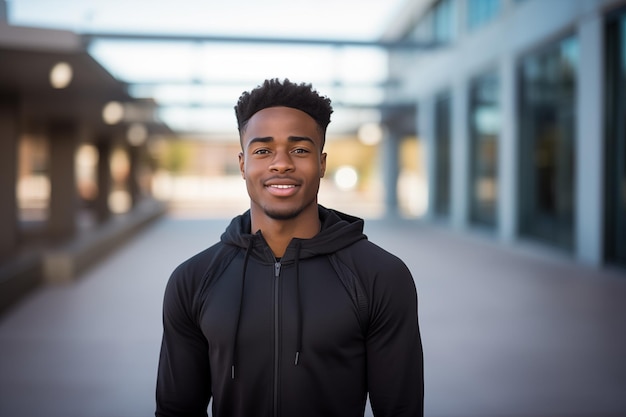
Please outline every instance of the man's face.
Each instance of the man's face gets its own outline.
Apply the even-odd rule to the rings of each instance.
[[[326,166],[326,154],[322,153],[323,137],[314,119],[304,112],[289,107],[272,107],[261,110],[253,115],[241,134],[242,150],[239,156],[240,170],[245,181],[251,201],[252,212],[263,213],[274,220],[283,220],[294,219],[306,209],[316,204],[320,181],[324,175]]]

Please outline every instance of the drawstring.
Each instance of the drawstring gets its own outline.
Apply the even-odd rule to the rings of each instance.
[[[252,251],[254,240],[251,238],[245,254],[242,276],[242,280],[240,292],[239,309],[235,328],[232,352],[231,379],[235,380],[235,369],[236,365],[238,341],[240,324],[242,312],[246,275],[249,258]],[[297,241],[296,246],[295,266],[296,274],[296,285],[297,321],[297,341],[294,365],[297,366],[299,363],[299,359],[302,348],[302,313],[299,266],[301,241]]]
[[[302,314],[301,297],[300,284],[299,263],[301,242],[297,240],[296,247],[295,263],[296,281],[296,289],[297,317],[297,341],[295,359],[294,365],[298,365],[299,361],[299,357],[302,350]]]
[[[254,238],[251,238],[248,245],[245,255],[242,275],[242,279],[240,293],[239,306],[236,324],[235,329],[232,351],[231,379],[235,379],[235,370],[237,351],[237,345],[241,318],[243,305],[244,294],[247,266],[254,242]]]

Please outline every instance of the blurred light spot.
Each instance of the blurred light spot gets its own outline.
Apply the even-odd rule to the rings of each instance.
[[[123,183],[127,180],[130,170],[130,163],[128,155],[125,150],[120,148],[116,148],[111,155],[110,160],[110,168],[111,176],[116,183]]]
[[[127,139],[129,143],[133,146],[139,146],[143,145],[146,141],[148,137],[148,130],[144,124],[140,123],[132,123],[128,129],[127,134]]]
[[[131,207],[131,198],[129,193],[125,190],[115,190],[110,193],[108,200],[109,209],[114,213],[117,214],[125,213],[129,211]]]
[[[82,144],[79,148],[76,154],[76,178],[79,195],[86,200],[92,200],[96,198],[98,194],[97,177],[97,166],[99,158],[99,155],[96,147],[90,144]]]
[[[124,115],[124,109],[123,105],[119,102],[115,101],[110,101],[112,102],[107,103],[103,109],[102,116],[105,123],[112,125],[119,123],[123,119]]]
[[[383,131],[381,127],[378,123],[366,123],[361,126],[358,131],[358,137],[361,142],[366,145],[375,145],[381,142],[383,135]]]
[[[355,188],[358,182],[358,176],[357,172],[353,167],[349,166],[344,166],[339,168],[336,172],[334,176],[334,180],[336,184],[340,189],[345,190],[350,190]]]
[[[487,135],[491,134],[493,135],[498,133],[500,129],[500,117],[498,109],[496,107],[490,106],[491,107],[484,106],[476,111],[474,115],[475,120],[475,124],[481,134]]]
[[[71,83],[73,76],[73,72],[72,68],[68,63],[64,62],[59,62],[53,66],[50,72],[50,82],[53,88],[58,89],[63,89],[67,87]]]

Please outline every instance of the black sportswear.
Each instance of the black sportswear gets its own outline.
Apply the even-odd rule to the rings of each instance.
[[[368,392],[375,417],[423,416],[423,356],[418,323],[416,290],[411,274],[401,260],[367,240],[360,219],[319,206],[321,232],[311,239],[293,239],[280,261],[276,259],[260,232],[252,235],[249,211],[233,219],[218,243],[182,263],[172,274],[165,293],[163,319],[164,329],[157,383],[157,417],[206,416],[211,398],[213,417],[363,417]]]

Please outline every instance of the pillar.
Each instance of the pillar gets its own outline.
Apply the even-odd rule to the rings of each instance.
[[[400,169],[399,164],[399,153],[400,137],[392,128],[388,127],[385,130],[385,135],[381,144],[382,148],[381,151],[382,161],[381,165],[384,194],[384,217],[391,218],[399,217],[399,209],[397,189]]]
[[[507,242],[512,242],[517,237],[519,191],[518,180],[518,136],[519,126],[516,103],[518,102],[516,83],[516,71],[515,58],[512,52],[506,52],[499,63],[500,91],[499,101],[501,108],[501,118],[498,154],[498,235],[501,240]]]
[[[14,250],[17,245],[18,239],[18,221],[16,191],[17,175],[18,121],[17,100],[10,97],[0,97],[0,231],[0,257],[10,253]]]
[[[436,185],[436,160],[434,99],[431,97],[426,97],[418,101],[417,129],[418,137],[422,142],[424,147],[423,158],[422,162],[425,168],[427,184],[427,206],[425,218],[433,221],[436,217],[435,211]]]
[[[111,216],[108,200],[111,190],[112,179],[110,169],[110,159],[112,151],[111,137],[100,137],[96,143],[96,147],[98,154],[97,181],[98,194],[95,203],[95,212],[97,220],[100,223],[106,222]]]
[[[576,131],[575,182],[576,186],[575,241],[575,250],[577,258],[585,263],[598,266],[603,260],[603,215],[604,211],[603,176],[604,143],[603,122],[603,89],[604,60],[603,51],[603,18],[597,10],[581,22],[578,32],[579,45],[579,68],[577,77],[578,89]]]
[[[455,81],[452,93],[452,115],[451,119],[452,127],[451,131],[452,135],[450,144],[451,148],[451,220],[452,224],[455,228],[460,229],[467,227],[469,220],[469,155],[468,108],[468,89],[467,80],[458,77]]]
[[[135,207],[139,201],[141,196],[141,191],[139,185],[139,178],[138,178],[140,170],[140,152],[141,148],[138,146],[132,146],[132,145],[127,148],[127,150],[129,161],[129,169],[128,182],[127,186],[131,201],[131,208]]]
[[[49,126],[50,154],[50,216],[48,222],[48,235],[54,239],[71,237],[76,231],[76,218],[78,211],[78,196],[76,187],[75,168],[75,157],[78,133],[75,125],[71,123],[54,123]]]
[[[8,22],[8,9],[6,0],[0,0],[0,24],[7,24]]]

